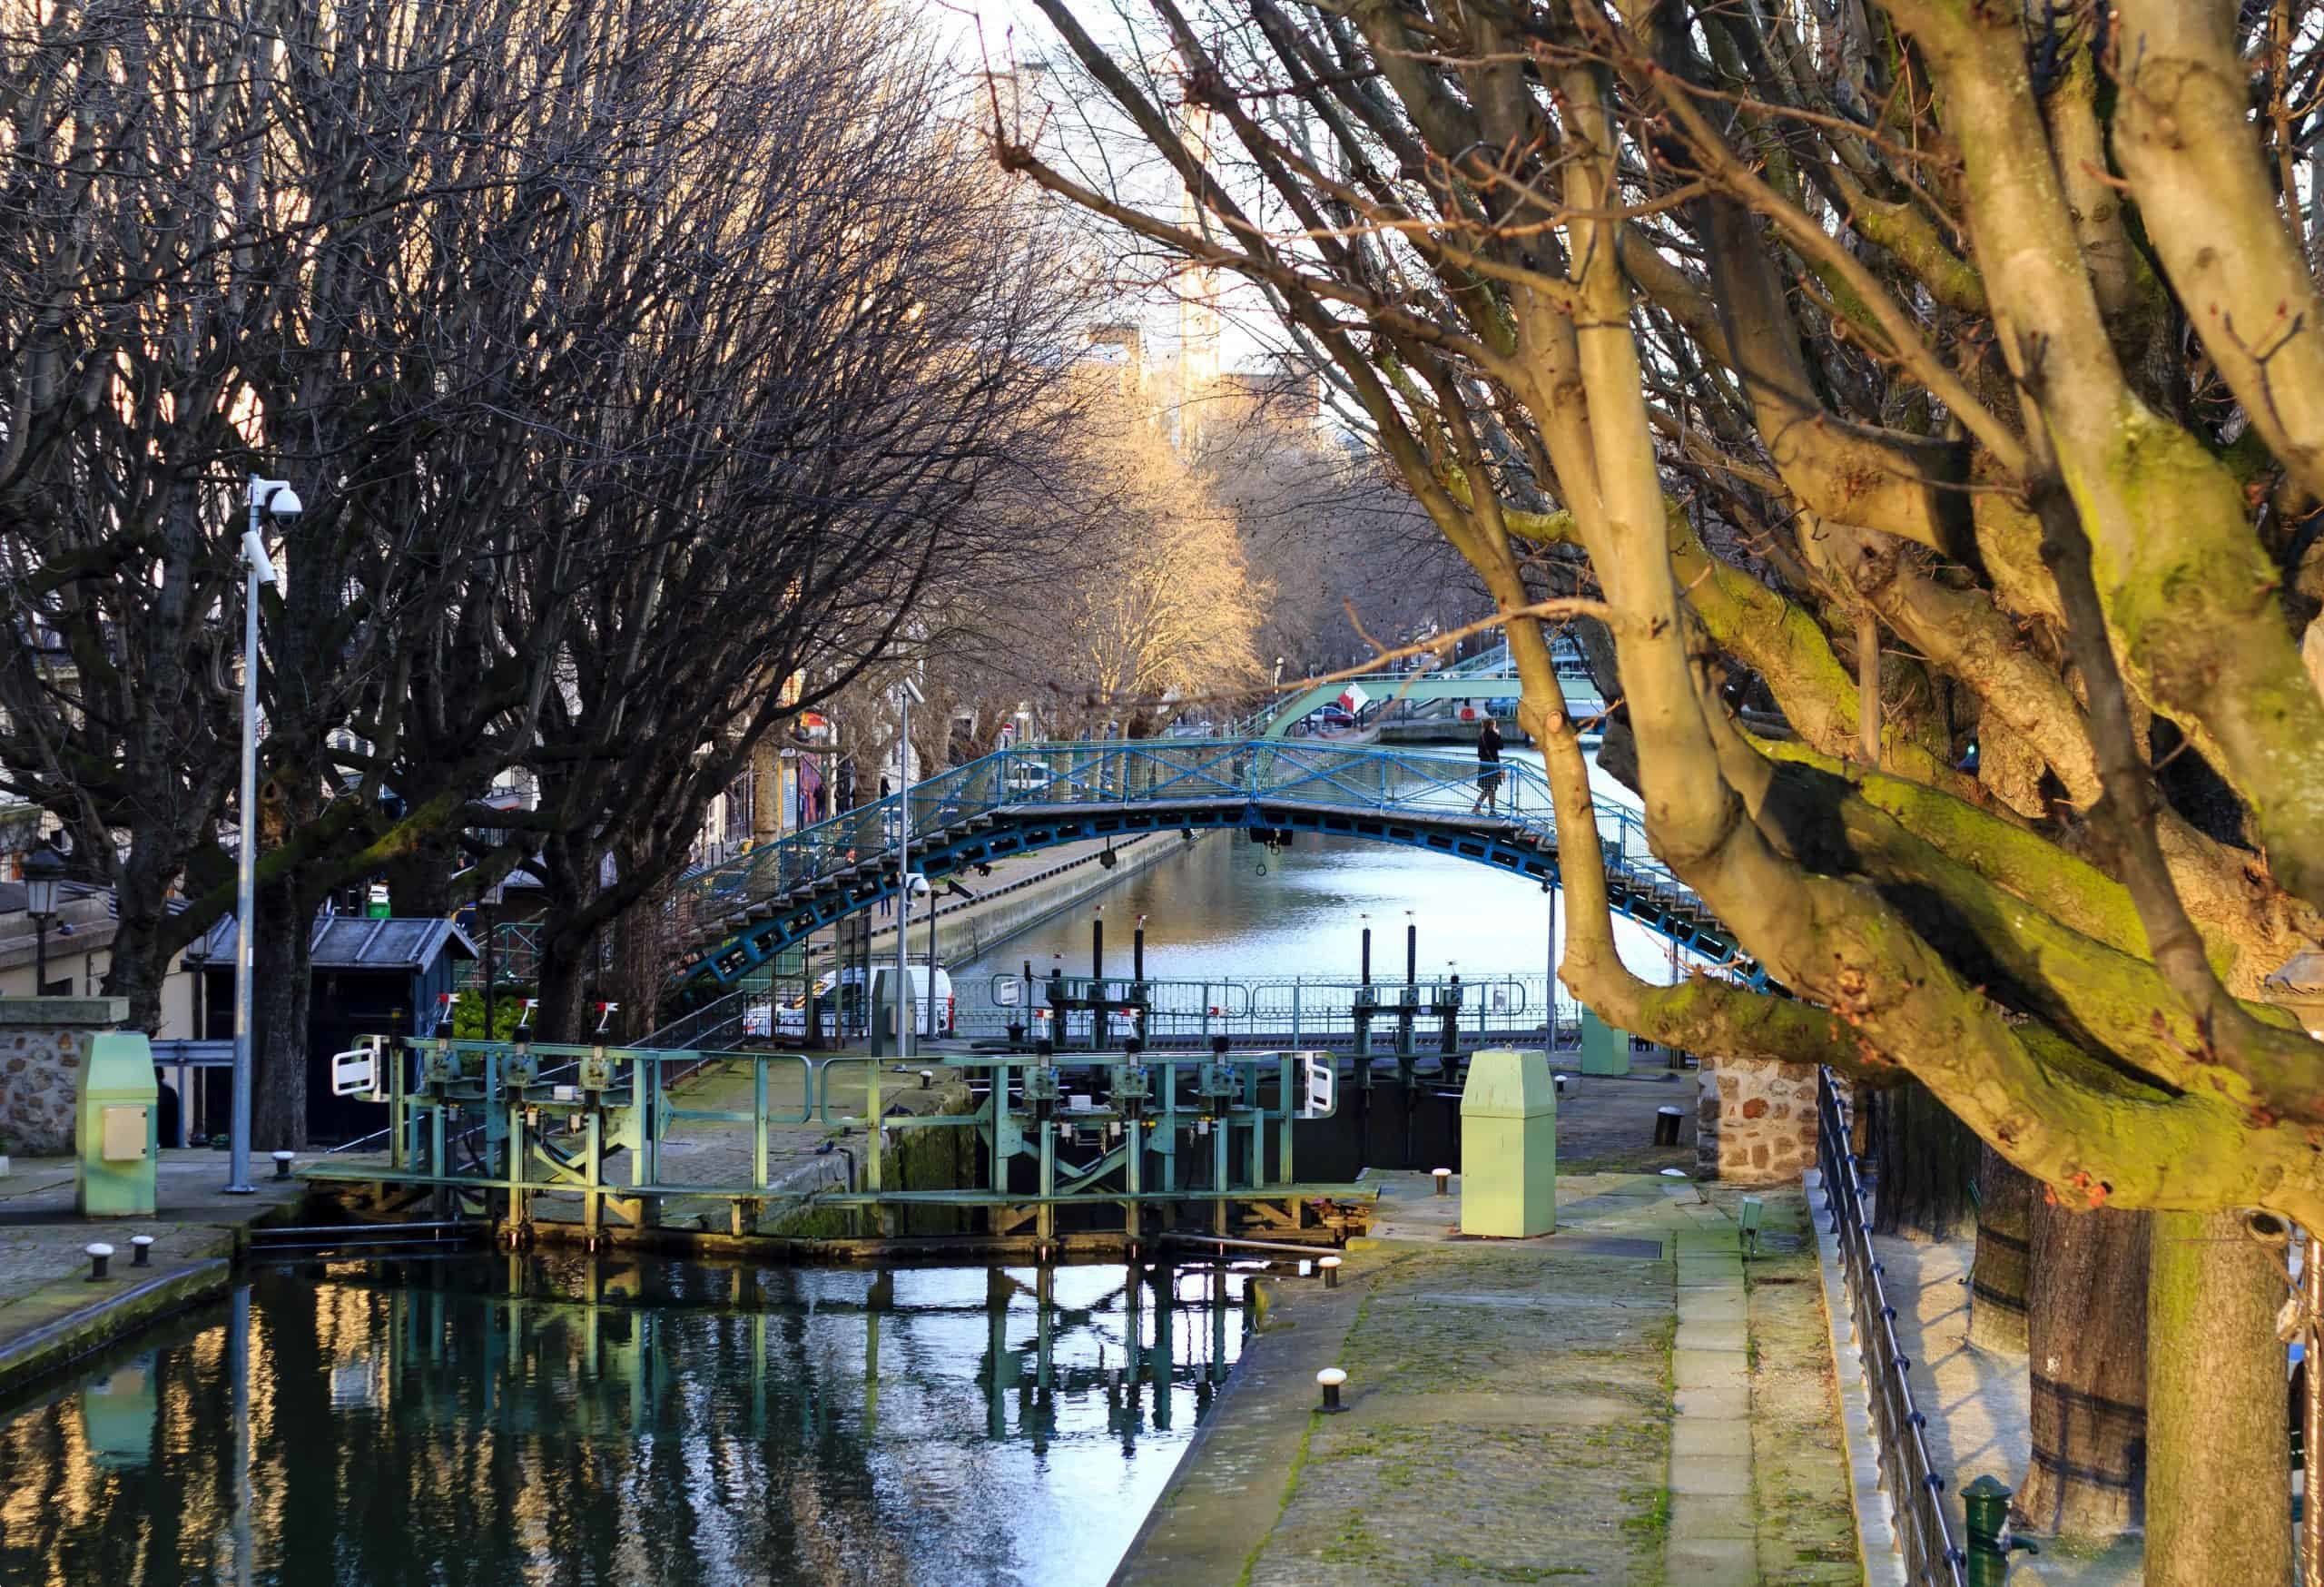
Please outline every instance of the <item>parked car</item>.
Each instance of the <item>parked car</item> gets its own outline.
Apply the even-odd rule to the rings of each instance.
[[[1005,784],[1009,794],[1019,797],[1037,797],[1049,793],[1055,780],[1051,773],[1045,767],[1030,762],[1017,761],[1010,764],[1006,774]]]
[[[1324,729],[1343,730],[1354,727],[1357,724],[1354,714],[1335,702],[1319,707],[1309,715],[1306,720],[1311,731]]]

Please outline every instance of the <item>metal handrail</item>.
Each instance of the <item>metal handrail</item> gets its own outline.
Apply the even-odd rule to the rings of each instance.
[[[1917,1407],[1908,1375],[1912,1363],[1901,1347],[1895,1324],[1896,1311],[1885,1292],[1884,1269],[1870,1244],[1871,1222],[1851,1142],[1851,1113],[1828,1068],[1818,1073],[1818,1163],[1829,1227],[1837,1239],[1851,1305],[1852,1325],[1863,1360],[1882,1483],[1888,1492],[1908,1580],[1932,1587],[1965,1587],[1965,1554],[1956,1543],[1944,1499],[1945,1481],[1935,1470],[1925,1438],[1925,1416]]]
[[[1396,749],[1280,741],[1165,739],[1016,745],[931,777],[899,793],[683,876],[674,889],[681,916],[705,920],[815,884],[878,872],[891,853],[902,800],[911,800],[911,830],[934,836],[1000,811],[1071,810],[1081,807],[1282,802],[1298,805],[1456,820],[1472,815],[1478,795],[1478,764],[1471,758]],[[1651,853],[1640,811],[1603,796],[1592,799],[1607,872],[1631,889],[1710,914],[1698,896]],[[1555,843],[1555,815],[1547,778],[1539,767],[1511,760],[1499,764],[1497,825]]]

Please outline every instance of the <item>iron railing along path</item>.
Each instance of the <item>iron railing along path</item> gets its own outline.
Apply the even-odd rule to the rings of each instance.
[[[1956,1543],[1944,1498],[1945,1480],[1935,1471],[1925,1434],[1925,1418],[1915,1400],[1909,1376],[1912,1363],[1900,1346],[1895,1325],[1896,1312],[1885,1289],[1883,1267],[1871,1245],[1871,1220],[1851,1143],[1851,1112],[1828,1069],[1818,1070],[1818,1153],[1825,1213],[1837,1242],[1850,1301],[1852,1328],[1861,1354],[1883,1484],[1888,1493],[1908,1580],[1924,1587],[1965,1587],[1965,1554]]]
[[[1359,836],[1432,849],[1553,885],[1558,867],[1557,829],[1549,787],[1541,769],[1522,762],[1501,762],[1493,809],[1481,809],[1477,762],[1466,757],[1384,747],[1255,740],[1163,740],[1012,746],[681,879],[673,902],[679,933],[695,945],[684,971],[732,985],[776,953],[843,916],[892,896],[898,884],[892,853],[901,802],[909,797],[918,869],[934,880],[999,856],[1070,841],[1160,831],[1236,827],[1272,835],[1304,832]],[[1610,893],[1617,910],[1713,962],[1755,981],[1763,979],[1698,896],[1650,852],[1640,812],[1614,799],[1593,800]]]

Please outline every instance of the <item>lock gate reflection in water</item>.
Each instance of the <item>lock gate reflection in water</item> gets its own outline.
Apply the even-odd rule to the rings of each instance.
[[[556,1254],[261,1271],[247,1296],[178,1323],[0,1421],[0,1579],[11,1583],[184,1582],[500,1585],[513,1582],[1097,1587],[1107,1579],[1240,1352],[1246,1273],[1221,1266],[767,1270]]]

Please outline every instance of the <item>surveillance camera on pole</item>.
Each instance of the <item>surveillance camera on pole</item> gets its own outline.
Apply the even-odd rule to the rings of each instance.
[[[249,476],[246,498],[247,520],[241,543],[246,569],[241,754],[239,815],[241,831],[239,843],[233,1065],[231,1074],[229,1193],[253,1193],[249,1173],[252,1077],[252,956],[255,921],[256,770],[259,587],[279,582],[261,529],[264,516],[288,519],[303,512],[303,503],[288,481]]]

